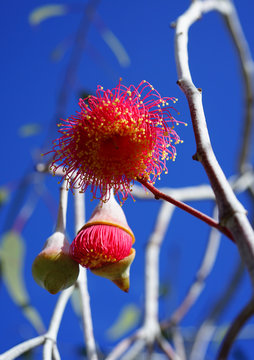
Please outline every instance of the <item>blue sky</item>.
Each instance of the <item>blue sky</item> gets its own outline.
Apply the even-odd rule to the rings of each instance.
[[[0,213],[1,231],[8,229],[15,219],[15,214],[9,215],[8,209],[20,180],[25,173],[31,171],[42,150],[49,148],[49,143],[57,134],[50,126],[55,117],[58,98],[71,53],[71,44],[83,15],[76,1],[65,1],[64,4],[75,5],[75,11],[67,15],[51,18],[34,27],[29,24],[29,15],[36,7],[45,5],[45,1],[3,2],[0,14],[1,24],[2,112],[2,125],[0,146],[1,158],[1,186],[7,186],[10,190],[9,201]],[[163,176],[157,186],[179,187],[209,183],[201,165],[191,159],[195,151],[195,143],[186,99],[176,84],[177,77],[174,56],[174,31],[169,25],[189,6],[189,1],[152,1],[124,2],[109,0],[100,2],[97,12],[105,24],[122,43],[130,59],[130,66],[122,67],[94,24],[89,27],[81,62],[67,102],[66,116],[78,110],[78,99],[83,92],[94,92],[99,84],[105,88],[113,88],[121,76],[125,85],[132,84],[137,85],[144,79],[148,81],[164,96],[174,96],[178,98],[177,108],[180,112],[179,119],[188,123],[189,127],[179,126],[179,133],[184,143],[177,148],[178,155],[176,161],[168,164],[169,174]],[[217,13],[207,14],[191,28],[189,50],[191,71],[195,85],[203,89],[203,99],[209,132],[215,153],[226,175],[230,176],[236,173],[243,119],[243,84],[234,47],[222,20]],[[107,330],[116,320],[125,305],[134,304],[140,309],[142,317],[144,294],[144,249],[149,235],[152,230],[159,204],[153,201],[142,202],[129,200],[123,205],[128,221],[136,236],[137,255],[132,268],[130,293],[126,295],[107,280],[88,274],[96,340],[107,352],[115,343],[107,337]],[[169,293],[161,300],[160,315],[161,319],[169,316],[183,298],[198,269],[205,247],[209,231],[208,226],[177,209],[162,247],[161,265],[161,280]],[[30,272],[33,260],[53,230],[55,221],[54,214],[57,208],[58,186],[55,178],[48,176],[45,183],[50,195],[51,212],[43,199],[38,200],[37,205],[22,233],[26,250],[24,266],[25,282],[32,303],[37,309],[47,326],[57,297],[48,294],[35,283]],[[239,257],[236,247],[227,239],[223,237],[216,265],[208,280],[204,293],[182,323],[183,327],[198,326],[211,307],[213,300],[219,297],[229,280]],[[2,280],[0,284],[1,313],[0,332],[0,353],[19,342],[36,335],[35,330],[12,301]],[[82,345],[82,334],[79,322],[69,304],[59,335],[59,347],[64,359],[69,359],[73,350]],[[251,296],[250,280],[246,274],[237,292],[220,320],[221,325],[233,319]],[[254,6],[251,1],[243,0],[235,2],[250,48],[254,53],[253,36],[253,16]],[[52,53],[63,40],[67,43],[67,50],[59,61],[52,61]],[[194,202],[192,205],[211,215],[213,206],[211,201]],[[70,239],[74,236],[72,201],[70,193],[70,208],[68,212],[68,232]],[[250,359],[251,348],[250,341],[245,341],[237,345],[244,354],[242,359]],[[252,219],[252,208],[247,196],[241,195],[240,199],[244,202]],[[24,136],[25,126],[33,124],[34,136]],[[87,195],[87,217],[94,207]],[[211,359],[215,350],[210,349]],[[238,359],[233,354],[229,359]],[[63,4],[58,0],[54,4]]]

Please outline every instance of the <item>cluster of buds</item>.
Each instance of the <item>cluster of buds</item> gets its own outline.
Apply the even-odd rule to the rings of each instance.
[[[32,268],[32,273],[36,282],[52,294],[54,294],[74,284],[77,279],[79,272],[79,264],[84,267],[88,268],[95,274],[108,279],[115,283],[122,290],[128,293],[129,287],[129,278],[130,268],[135,256],[135,251],[132,247],[135,240],[133,233],[128,225],[125,215],[121,207],[117,202],[112,193],[107,202],[101,200],[95,209],[89,221],[80,230],[70,246],[63,231],[57,231],[47,239],[43,249],[35,259]]]

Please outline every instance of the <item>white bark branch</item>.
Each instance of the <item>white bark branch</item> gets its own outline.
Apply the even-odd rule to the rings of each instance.
[[[0,355],[0,360],[12,360],[20,356],[26,352],[33,349],[34,348],[43,344],[45,340],[45,336],[43,335],[36,337],[28,340],[11,348],[11,349]]]
[[[60,197],[58,210],[58,214],[56,227],[55,231],[65,233],[66,227],[66,218],[67,210],[68,196],[68,192],[66,189],[66,181],[64,181],[64,182],[60,188]]]
[[[191,308],[197,300],[202,292],[205,286],[205,281],[207,277],[210,273],[215,263],[217,256],[219,248],[221,235],[217,230],[212,228],[210,234],[209,239],[200,268],[198,270],[196,275],[196,279],[191,285],[188,291],[186,296],[178,308],[174,312],[168,321],[161,322],[161,327],[166,328],[172,326],[178,325],[179,323]],[[214,216],[217,217],[217,211],[215,208],[215,212]]]
[[[188,51],[187,47],[188,39],[188,31],[191,25],[201,17],[203,13],[213,10],[216,10],[223,14],[230,13],[231,9],[231,3],[226,0],[221,1],[215,0],[195,1],[183,15],[179,17],[176,23],[175,51],[177,70],[179,79],[178,84],[186,96],[189,104],[197,148],[194,158],[202,163],[209,179],[215,195],[219,210],[219,218],[221,225],[229,229],[233,236],[238,246],[242,258],[246,265],[250,275],[253,287],[254,287],[254,235],[253,230],[246,216],[245,210],[234,194],[214,154],[211,144],[206,123],[202,101],[201,93],[195,86],[192,81],[188,60]]]
[[[86,346],[87,356],[88,360],[96,360],[98,359],[96,350],[96,346],[93,332],[92,315],[91,316],[90,299],[87,283],[87,273],[86,269],[80,266],[80,271],[77,283],[78,290],[80,295],[82,320],[84,332],[84,338]],[[74,196],[75,218],[75,228],[76,234],[85,223],[85,197],[83,193],[76,191]]]
[[[146,247],[145,270],[145,316],[143,328],[147,330],[146,335],[148,343],[150,342],[154,342],[155,337],[160,333],[160,330],[158,316],[158,309],[159,287],[159,257],[161,245],[166,233],[171,218],[174,210],[174,206],[168,203],[163,202],[160,208],[154,230],[151,235]]]
[[[72,286],[67,289],[61,292],[58,299],[50,324],[48,331],[45,335],[45,342],[43,352],[43,360],[51,360],[52,358],[53,350],[56,343],[58,332],[64,311],[68,301],[74,289],[74,286]]]

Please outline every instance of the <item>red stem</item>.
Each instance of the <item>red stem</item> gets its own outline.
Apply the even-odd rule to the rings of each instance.
[[[155,195],[155,199],[162,199],[178,207],[199,219],[203,221],[209,225],[215,228],[224,234],[230,239],[234,242],[235,242],[231,233],[228,229],[222,226],[212,218],[201,212],[184,203],[180,201],[176,200],[170,196],[163,193],[156,188],[145,180],[140,178],[139,177],[138,181]]]

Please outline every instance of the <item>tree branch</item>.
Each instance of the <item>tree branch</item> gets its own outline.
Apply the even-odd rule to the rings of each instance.
[[[52,358],[52,354],[56,341],[59,328],[65,308],[70,297],[73,292],[74,288],[74,286],[72,286],[67,289],[61,292],[58,299],[50,324],[48,331],[45,335],[45,342],[43,352],[43,360],[51,360]]]
[[[147,342],[154,342],[155,337],[160,331],[158,319],[158,310],[159,288],[159,256],[160,252],[161,244],[165,236],[171,218],[175,208],[167,203],[163,202],[160,208],[157,218],[156,222],[155,227],[150,237],[146,247],[145,260],[145,315],[143,328],[147,329]]]
[[[196,88],[192,81],[188,61],[188,52],[187,48],[188,38],[188,31],[191,25],[200,18],[203,13],[213,10],[217,10],[224,15],[232,10],[230,1],[206,0],[208,1],[195,1],[183,15],[179,17],[176,23],[175,48],[175,52],[177,69],[179,79],[178,83],[180,87],[185,94],[189,104],[193,127],[197,146],[197,150],[194,158],[202,163],[209,179],[215,195],[219,210],[219,216],[220,224],[231,232],[238,246],[240,254],[248,269],[252,282],[254,288],[254,235],[253,230],[246,216],[244,208],[235,196],[214,154],[211,144],[207,128],[202,102],[201,92]]]
[[[36,347],[43,344],[45,340],[45,336],[43,335],[36,337],[28,340],[17,345],[12,348],[4,353],[0,355],[0,360],[12,360],[23,354],[28,351],[31,350]]]
[[[253,108],[254,102],[254,64],[249,47],[244,34],[237,12],[232,1],[228,0],[230,4],[230,11],[224,12],[224,19],[229,31],[237,52],[239,59],[244,82],[245,100],[245,107],[244,126],[243,130],[242,143],[240,147],[239,166],[240,172],[246,171],[246,166],[248,161],[248,157],[250,153],[254,110]]]
[[[217,360],[226,360],[228,357],[231,348],[238,334],[239,333],[246,322],[246,321],[250,319],[250,317],[254,315],[254,298],[251,298],[251,299],[248,303],[242,310],[230,326],[226,335],[223,340],[220,350],[217,357]]]
[[[210,235],[209,239],[201,265],[196,275],[196,279],[190,287],[188,292],[186,296],[180,305],[174,312],[170,318],[170,319],[161,323],[161,327],[166,330],[168,327],[178,325],[179,323],[197,300],[203,290],[205,285],[205,281],[207,277],[210,273],[216,260],[219,248],[220,242],[220,233],[214,229],[211,229]],[[214,213],[217,213],[216,209]]]
[[[86,269],[80,266],[80,271],[79,276],[77,282],[77,286],[79,291],[81,302],[81,308],[82,320],[84,332],[84,338],[86,346],[88,360],[96,360],[98,359],[96,350],[96,346],[93,331],[92,314],[91,316],[90,299],[87,283],[87,274]],[[75,219],[75,232],[77,233],[84,224],[85,222],[85,195],[76,191],[74,197]]]
[[[204,360],[205,356],[208,346],[216,330],[216,323],[221,315],[228,305],[232,300],[234,295],[237,290],[244,273],[244,267],[242,262],[240,258],[238,264],[234,266],[234,271],[232,276],[229,282],[225,287],[222,294],[212,307],[203,323],[199,328],[194,341],[191,352],[190,356],[190,360]]]
[[[199,219],[203,221],[210,226],[214,227],[215,228],[223,233],[230,239],[234,242],[234,240],[231,234],[228,230],[228,229],[222,226],[212,218],[205,214],[199,211],[184,203],[173,198],[172,197],[161,192],[156,188],[145,180],[141,179],[137,180],[142,184],[154,194],[156,200],[157,199],[162,199],[178,207]]]

